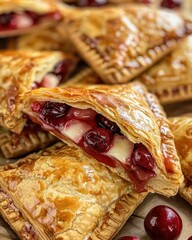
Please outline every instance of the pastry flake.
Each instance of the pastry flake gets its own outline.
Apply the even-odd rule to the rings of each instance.
[[[162,60],[142,75],[139,80],[146,85],[149,90],[157,95],[161,103],[165,104],[188,100],[192,99],[192,35],[187,37],[187,38],[180,42],[176,50],[175,50]]]
[[[21,132],[26,122],[26,119],[21,111],[20,106],[22,99],[23,94],[28,90],[40,87],[52,87],[56,86],[66,80],[69,74],[74,68],[76,64],[77,60],[74,56],[60,52],[48,52],[28,50],[15,50],[11,51],[4,51],[0,52],[0,70],[1,74],[0,79],[0,102],[1,106],[0,111],[0,125],[14,132],[19,133]]]
[[[120,176],[133,183],[136,190],[141,192],[146,189],[153,192],[155,191],[167,195],[175,195],[182,181],[182,177],[178,157],[176,152],[172,135],[168,126],[167,120],[164,113],[155,96],[147,92],[145,87],[139,83],[133,83],[122,85],[83,85],[77,88],[70,88],[39,89],[26,93],[25,97],[26,101],[22,107],[23,111],[35,122],[41,125],[42,127],[70,145],[77,145],[100,162],[104,164]]]
[[[35,240],[44,239],[64,239],[82,240],[87,239],[91,240],[95,239],[104,240],[112,239],[142,200],[144,199],[147,193],[138,194],[133,191],[130,184],[87,155],[79,149],[71,146],[64,146],[61,142],[52,147],[37,154],[33,154],[21,160],[15,164],[6,166],[1,168],[0,177],[0,184],[1,188],[0,195],[0,211],[6,220],[20,237],[21,239],[25,239],[26,231],[29,237],[33,236]]]
[[[38,0],[35,5],[33,0],[26,0],[28,1],[20,0],[0,0],[0,37],[14,36],[30,32],[39,29],[45,28],[49,26],[53,25],[57,22],[62,18],[59,9],[57,2],[52,0]]]
[[[186,32],[186,28],[184,20],[178,15],[176,13],[134,5],[122,5],[124,6],[108,7],[99,9],[75,10],[66,18],[68,34],[71,40],[80,54],[105,82],[110,83],[125,83],[132,79],[154,64],[158,60],[162,58],[177,46],[177,40],[183,37]],[[66,8],[62,11],[66,14]]]
[[[179,191],[180,195],[185,199],[191,204],[192,204],[192,173],[191,169],[192,163],[192,115],[184,116],[185,115],[178,117],[170,118],[170,127],[174,135],[175,143],[178,154],[178,155],[180,159],[181,166],[184,177],[184,181]]]

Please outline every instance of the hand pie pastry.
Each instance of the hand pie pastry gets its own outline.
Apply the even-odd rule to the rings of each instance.
[[[139,194],[133,191],[130,184],[112,172],[79,149],[72,146],[63,146],[61,142],[52,147],[37,154],[33,154],[20,161],[15,164],[3,167],[0,173],[0,211],[5,220],[9,223],[21,239],[46,240],[58,239],[59,240],[83,240],[87,239],[92,240],[108,240],[113,238],[136,208],[143,200],[147,193]]]
[[[183,37],[186,32],[186,28],[184,20],[178,15],[176,13],[134,5],[127,4],[122,6],[108,7],[97,9],[75,10],[69,14],[66,20],[67,31],[71,40],[80,54],[85,60],[97,73],[106,83],[125,83],[132,79],[151,66],[177,46],[177,40]],[[66,14],[67,11],[64,7],[63,14]]]
[[[191,168],[192,164],[192,116],[182,116],[180,117],[170,118],[170,127],[174,135],[175,139],[175,143],[179,158],[180,158],[181,166],[184,177],[185,178],[183,183],[180,189],[180,195],[184,198],[190,203],[192,204],[192,172]]]
[[[148,93],[142,84],[136,83],[131,84],[107,86],[108,85],[90,85],[77,88],[54,88],[48,90],[44,88],[34,90],[25,94],[25,102],[21,109],[35,122],[39,124],[46,130],[50,132],[65,142],[71,145],[76,145],[125,179],[132,182],[136,190],[140,192],[146,189],[153,192],[155,191],[169,196],[176,194],[182,180],[182,176],[179,163],[174,144],[173,137],[169,129],[165,115],[157,100],[154,95]]]
[[[0,131],[0,148],[5,158],[16,158],[29,154],[29,153],[43,149],[49,146],[58,141],[54,136],[45,131],[38,125],[28,120],[20,134],[15,134],[17,133],[12,132],[5,128],[1,128]]]
[[[26,118],[24,118],[20,108],[20,103],[23,95],[27,90],[36,88],[41,87],[54,87],[58,85],[66,80],[69,74],[75,67],[77,61],[75,57],[69,54],[65,54],[61,52],[42,52],[30,50],[18,50],[13,51],[6,51],[0,52],[0,70],[1,74],[0,79],[0,106],[1,104],[0,113],[0,125],[14,132],[19,133],[21,132],[26,122]]]
[[[11,49],[24,49],[28,48],[30,49],[47,51],[52,50],[58,50],[63,51],[69,53],[75,53],[75,49],[71,42],[69,40],[66,34],[62,34],[62,37],[56,27],[52,28],[44,29],[20,36],[14,38],[10,38],[8,41],[8,48]],[[54,35],[53,33],[54,30]]]
[[[165,104],[192,99],[192,40],[192,35],[190,35],[179,44],[176,50],[171,53],[166,57],[141,76],[139,79],[141,81],[147,86],[148,90],[156,94],[158,97],[161,103]]]
[[[34,5],[34,0],[0,0],[0,37],[4,37],[13,36],[26,33],[53,25],[61,19],[61,14],[60,14],[57,2],[52,0],[37,0]]]

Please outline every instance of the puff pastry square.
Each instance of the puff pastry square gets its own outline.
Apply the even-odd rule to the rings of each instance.
[[[43,149],[49,146],[58,141],[54,136],[45,131],[38,125],[28,120],[20,134],[15,134],[17,133],[12,132],[5,128],[1,128],[0,131],[0,148],[5,158],[16,158],[29,154],[29,153]]]
[[[45,240],[53,239],[64,240],[83,240],[87,239],[92,240],[109,240],[116,234],[137,206],[143,200],[147,193],[138,194],[133,191],[130,184],[110,171],[104,166],[85,154],[79,149],[71,146],[64,146],[61,142],[52,147],[37,154],[33,154],[20,161],[15,164],[6,166],[0,171],[0,211],[5,219],[22,239]]]
[[[174,135],[175,139],[175,143],[179,158],[180,158],[181,166],[184,177],[185,178],[183,183],[179,191],[180,195],[185,199],[191,204],[192,204],[192,173],[191,169],[192,163],[192,116],[188,115],[190,116],[183,116],[179,117],[169,118],[170,122],[170,127]]]
[[[47,52],[28,50],[17,50],[13,51],[4,51],[0,52],[0,106],[1,104],[0,113],[0,125],[14,132],[19,133],[21,132],[26,122],[26,118],[24,118],[20,108],[20,103],[22,99],[23,94],[28,90],[33,88],[44,87],[53,87],[58,85],[61,81],[66,80],[69,74],[74,68],[76,65],[77,60],[74,56],[69,54],[65,54],[61,52]],[[64,72],[61,73],[64,78],[60,79],[60,75],[58,75],[61,64],[62,64]]]
[[[30,32],[39,29],[45,28],[49,26],[55,25],[55,23],[59,21],[62,17],[59,11],[59,7],[57,1],[49,0],[37,0],[34,5],[34,0],[0,0],[0,37],[5,37],[18,35]]]
[[[169,196],[176,194],[182,181],[182,174],[180,169],[180,165],[174,144],[173,137],[168,126],[167,120],[164,113],[155,96],[147,92],[145,87],[139,83],[134,83],[123,85],[91,85],[74,88],[55,88],[47,90],[43,88],[31,91],[25,94],[25,101],[22,110],[35,122],[39,124],[46,130],[53,134],[68,144],[78,146],[83,149],[86,153],[92,156],[107,166],[113,171],[132,183],[137,191],[143,191],[146,189],[152,192],[155,191]]]
[[[179,44],[176,50],[175,50],[145,73],[138,79],[145,84],[149,90],[157,95],[159,99],[162,104],[172,103],[187,100],[192,99],[192,34],[185,39],[181,42]]]
[[[71,40],[80,54],[92,67],[103,80],[108,83],[125,83],[132,79],[151,66],[158,60],[167,54],[177,46],[177,40],[183,37],[186,32],[186,28],[184,20],[178,15],[176,13],[129,4],[124,6],[109,7],[97,9],[77,10],[71,11],[66,20],[67,29]],[[62,11],[66,14],[66,8]]]

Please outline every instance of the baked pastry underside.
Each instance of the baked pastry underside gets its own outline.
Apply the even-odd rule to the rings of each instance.
[[[147,193],[138,194],[133,191],[130,184],[115,174],[111,173],[108,169],[89,157],[79,149],[73,147],[65,146],[61,143],[57,144],[37,154],[30,155],[15,164],[6,166],[1,169],[0,176],[0,211],[2,215],[21,239],[31,239],[35,240],[54,239],[70,239],[77,240],[90,239],[107,240],[112,238],[120,229],[139,203],[143,200]]]

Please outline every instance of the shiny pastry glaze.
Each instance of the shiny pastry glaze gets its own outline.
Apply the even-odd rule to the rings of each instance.
[[[52,131],[57,136],[60,138],[68,138],[83,149],[86,152],[91,155],[99,161],[113,168],[117,167],[119,164],[123,167],[134,184],[137,191],[144,191],[146,183],[153,177],[156,175],[154,170],[155,168],[155,161],[145,146],[140,143],[136,144],[133,143],[122,134],[118,126],[113,122],[91,109],[80,109],[69,106],[63,103],[49,102],[33,102],[32,107],[32,111],[36,113],[38,118],[37,120],[42,126],[46,130]]]
[[[7,187],[7,192],[12,194],[15,204],[17,203],[20,211],[25,214],[25,218],[30,220],[30,221],[40,235],[39,239],[75,239],[82,240],[87,239],[93,231],[97,228],[100,223],[104,224],[109,222],[104,217],[108,217],[110,224],[115,223],[116,219],[123,222],[127,217],[127,213],[132,211],[133,204],[137,204],[137,198],[131,196],[131,204],[127,203],[128,196],[130,185],[124,180],[97,162],[91,161],[90,156],[86,156],[82,151],[77,148],[68,146],[64,147],[62,142],[50,148],[45,150],[39,154],[34,154],[28,157],[14,165],[5,166],[4,170],[1,174],[1,179]],[[124,213],[119,219],[119,210]],[[127,201],[120,202],[121,197]],[[16,183],[15,178],[18,179]]]
[[[18,29],[26,28],[34,26],[39,24],[43,21],[50,20],[57,20],[61,19],[61,16],[59,12],[53,12],[46,14],[40,14],[30,11],[23,11],[23,12],[16,13],[18,12],[11,12],[0,14],[0,31],[8,31]]]

